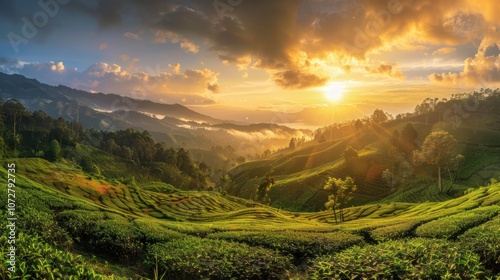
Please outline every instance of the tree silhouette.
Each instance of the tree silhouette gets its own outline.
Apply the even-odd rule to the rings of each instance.
[[[383,110],[379,109],[375,109],[375,110],[371,117],[370,118],[373,122],[378,123],[382,123],[387,121],[388,120],[388,116]]]
[[[289,143],[289,148],[291,149],[295,149],[296,145],[296,140],[295,138],[291,138],[290,142]]]
[[[269,178],[268,174],[267,176],[266,174],[265,180],[257,187],[256,191],[253,196],[255,200],[259,202],[264,204],[268,204],[270,203],[270,199],[268,195],[268,193],[272,185],[276,183],[274,178]]]
[[[358,158],[358,151],[351,146],[349,144],[344,151],[342,155],[343,155],[346,164],[352,163],[351,162]]]
[[[416,146],[415,141],[416,141],[418,137],[418,133],[417,131],[411,123],[407,123],[403,129],[400,138],[399,144],[402,151],[409,157],[416,148]]]

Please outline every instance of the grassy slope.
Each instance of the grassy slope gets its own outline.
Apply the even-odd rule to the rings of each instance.
[[[21,159],[12,161],[17,164],[17,188],[36,195],[40,200],[50,205],[50,211],[57,217],[80,209],[87,211],[85,215],[91,217],[95,215],[105,217],[106,221],[110,221],[143,231],[144,226],[155,228],[155,235],[164,231],[182,236],[191,235],[239,242],[278,250],[283,254],[292,254],[298,262],[305,257],[313,257],[319,254],[332,253],[349,246],[375,242],[393,238],[422,236],[427,237],[447,238],[453,240],[469,229],[479,226],[497,217],[500,210],[500,184],[484,187],[461,197],[441,202],[427,202],[419,204],[396,202],[392,202],[346,208],[346,223],[339,225],[332,224],[333,218],[331,212],[326,211],[315,213],[294,213],[278,210],[242,199],[211,192],[179,192],[172,187],[161,183],[155,184],[131,186],[96,179],[90,180],[80,171],[61,164],[53,164],[40,159]],[[0,181],[2,185],[6,184],[6,161],[2,161],[0,171],[2,175]],[[336,245],[326,246],[333,241]],[[68,204],[61,201],[72,202]]]

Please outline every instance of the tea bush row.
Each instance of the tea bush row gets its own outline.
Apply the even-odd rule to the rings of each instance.
[[[21,233],[17,236],[16,245],[16,256],[18,257],[15,264],[15,272],[8,271],[9,264],[7,259],[2,258],[8,257],[6,252],[2,252],[0,268],[3,279],[98,279],[118,279],[113,276],[107,276],[98,272],[92,267],[86,264],[82,256],[73,254],[56,249],[52,246],[45,242],[37,235],[30,235]],[[6,237],[2,236],[0,239],[0,246],[3,248],[10,248]]]
[[[457,214],[444,217],[427,223],[420,226],[416,229],[416,235],[421,237],[438,238],[452,238],[464,231],[488,220],[497,215],[500,210],[500,207],[496,206],[487,206],[465,211]]]
[[[105,253],[112,257],[126,262],[135,260],[140,257],[146,245],[151,243],[173,239],[183,236],[182,234],[156,226],[145,224],[141,222],[135,223],[119,215],[95,211],[75,210],[70,210],[59,213],[57,217],[59,224],[66,230],[76,243],[84,246],[94,252],[101,253]]]
[[[495,273],[500,274],[500,217],[497,217],[492,220],[484,224],[469,230],[459,237],[458,240],[464,246],[470,248],[478,254],[479,254],[486,267],[490,269]]]
[[[314,279],[482,279],[485,275],[485,271],[477,254],[451,241],[419,238],[414,239],[390,241],[376,245],[368,245],[363,247],[355,246],[333,255],[320,257],[312,262],[309,272],[309,278]]]
[[[335,252],[353,245],[363,243],[363,237],[351,233],[343,232],[320,233],[293,231],[261,232],[252,231],[230,231],[211,234],[207,236],[213,238],[242,242],[252,246],[261,246],[293,255],[298,263],[305,258],[314,257],[323,254]]]
[[[195,237],[188,237],[173,240],[165,243],[158,243],[150,246],[147,252],[146,265],[152,271],[158,265],[159,275],[164,275],[165,279],[287,279],[287,274],[291,266],[290,258],[282,255],[275,251],[262,248],[251,247],[245,244],[235,242]]]

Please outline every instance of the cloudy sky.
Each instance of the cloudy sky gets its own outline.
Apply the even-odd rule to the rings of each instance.
[[[28,1],[0,1],[0,72],[19,73],[53,85],[61,84],[90,91],[111,92],[143,99],[182,104],[207,112],[237,107],[293,111],[305,106],[359,106],[366,108],[379,107],[396,113],[409,110],[426,97],[447,97],[455,93],[500,86],[500,1],[491,0],[225,0],[50,0]]]

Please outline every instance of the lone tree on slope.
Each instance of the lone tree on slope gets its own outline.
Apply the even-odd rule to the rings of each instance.
[[[414,151],[414,160],[427,163],[431,165],[437,166],[438,170],[438,188],[440,194],[443,188],[442,187],[441,171],[442,167],[447,167],[455,163],[458,159],[463,157],[457,152],[457,142],[455,138],[444,131],[440,131],[436,132],[433,132],[426,137],[423,144],[421,151]]]
[[[344,222],[344,214],[343,209],[346,204],[353,198],[353,194],[357,187],[355,184],[354,179],[348,176],[347,176],[345,180],[329,177],[326,182],[324,188],[326,190],[331,194],[328,196],[328,200],[325,204],[326,209],[332,209],[334,214],[335,222],[338,223],[336,209],[340,210],[339,211],[340,217],[340,222]]]

